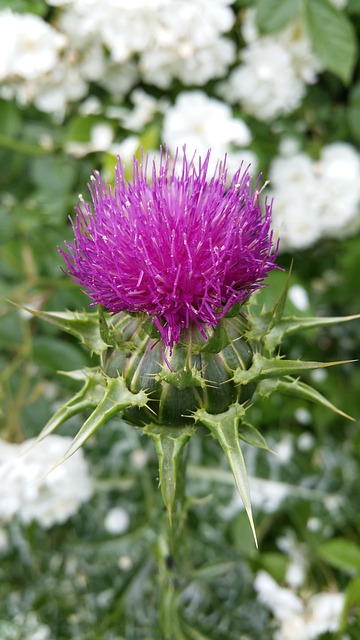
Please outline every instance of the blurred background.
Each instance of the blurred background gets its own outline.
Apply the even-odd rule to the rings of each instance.
[[[61,457],[83,420],[73,417],[58,433],[29,451],[29,444],[58,407],[78,389],[77,381],[60,373],[96,364],[79,343],[14,305],[58,311],[88,309],[88,300],[63,272],[57,247],[72,236],[69,221],[79,194],[86,196],[90,174],[96,168],[111,182],[117,154],[124,160],[130,178],[132,157],[142,148],[156,156],[164,142],[172,152],[186,144],[188,152],[212,150],[213,163],[227,155],[231,173],[243,162],[269,182],[267,195],[274,198],[273,227],[282,239],[278,262],[287,272],[293,260],[287,313],[308,316],[340,316],[360,313],[360,69],[359,64],[360,0],[39,0],[0,0],[0,597],[0,640],[164,640],[159,554],[158,520],[163,508],[157,485],[157,465],[153,445],[119,419],[113,419],[75,456],[44,479],[45,472]],[[179,628],[174,640],[357,640],[360,636],[360,433],[360,366],[355,362],[303,376],[334,404],[354,418],[354,422],[317,406],[274,395],[268,401],[257,399],[251,410],[252,423],[263,433],[274,454],[244,447],[260,546],[257,551],[225,461],[210,438],[193,437],[189,455],[188,494],[193,498],[183,542],[185,562],[177,577]],[[316,360],[356,360],[359,356],[359,320],[306,333],[287,342],[284,349],[289,357]],[[283,288],[287,274],[275,272],[261,294],[264,304],[272,304]]]

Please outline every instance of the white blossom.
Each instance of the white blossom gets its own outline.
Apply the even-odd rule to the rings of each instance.
[[[70,64],[65,61],[60,61],[56,68],[43,81],[36,84],[29,85],[27,88],[31,93],[26,96],[26,102],[33,101],[39,110],[52,114],[61,122],[65,114],[68,103],[74,101],[79,100],[87,94],[88,87],[88,83],[82,76],[78,66]]]
[[[319,205],[323,228],[329,236],[337,237],[346,234],[347,226],[352,222],[359,210],[360,196],[360,154],[350,143],[338,142],[323,147],[319,163],[314,165],[314,169],[318,176],[320,184]]]
[[[257,30],[255,22],[255,11],[249,10],[246,14],[243,26],[243,34],[247,44],[241,52],[241,64],[232,71],[228,80],[219,85],[219,92],[232,103],[240,103],[246,112],[262,120],[271,120],[280,115],[290,113],[298,107],[305,94],[307,85],[315,82],[321,66],[311,50],[309,42],[301,22],[296,22],[282,31],[272,35],[260,36]]]
[[[130,99],[133,106],[130,108],[119,106],[113,107],[109,107],[106,112],[107,117],[115,117],[125,129],[133,131],[141,131],[146,125],[152,121],[156,113],[160,110],[165,109],[165,103],[162,101],[155,98],[142,89],[138,88],[131,92]]]
[[[6,522],[17,516],[23,523],[27,524],[34,520],[38,522],[41,527],[46,529],[57,523],[65,522],[68,518],[77,512],[81,504],[91,497],[93,490],[93,484],[83,452],[79,450],[70,458],[49,473],[50,469],[63,457],[72,442],[72,438],[51,435],[35,445],[34,439],[30,439],[20,444],[13,444],[0,440],[0,519]]]
[[[103,74],[98,80],[98,84],[108,91],[114,99],[119,100],[131,90],[131,89],[136,83],[138,79],[138,71],[134,61],[131,60],[119,65],[112,63],[108,63]]]
[[[303,312],[309,309],[309,297],[307,292],[305,288],[300,285],[296,284],[289,287],[288,294],[288,298],[290,301],[298,310]]]
[[[325,146],[322,150],[318,162],[303,152],[280,155],[273,160],[270,169],[270,188],[276,204],[273,210],[273,226],[281,238],[280,248],[284,250],[288,248],[305,249],[324,237],[342,237],[352,231],[353,226],[359,225],[360,185],[358,177],[360,172],[360,155],[351,144],[343,142],[338,142]]]
[[[290,617],[284,621],[278,634],[275,640],[315,640],[324,633],[338,631],[341,619],[341,615],[345,600],[344,595],[340,593],[319,593],[311,597],[307,603],[303,615]]]
[[[279,586],[275,580],[266,571],[259,571],[255,577],[254,586],[257,593],[258,600],[263,604],[268,607],[276,619],[280,621],[284,621],[295,616],[303,614],[304,606],[300,598],[290,590]]]
[[[30,13],[15,13],[10,9],[0,10],[0,80],[7,81],[14,79],[35,80],[54,69],[57,64],[60,50],[65,46],[66,40],[65,36],[58,32],[40,17]]]
[[[258,600],[270,610],[278,624],[278,629],[274,636],[275,640],[315,640],[322,634],[326,632],[336,632],[339,628],[345,599],[343,593],[319,593],[303,599],[291,589],[282,587],[265,571],[260,571],[256,576],[254,583],[257,594]]]
[[[312,423],[313,419],[311,412],[307,408],[303,407],[297,407],[294,412],[294,416],[298,423],[302,425],[308,425]],[[314,447],[314,439],[311,433],[305,432],[299,436],[297,444],[299,450],[303,451],[307,451]]]
[[[100,3],[96,0],[74,0],[71,6],[63,12],[60,23],[63,30],[71,40],[78,42],[79,46],[90,46],[93,41],[100,42],[109,52],[111,61],[119,66],[137,56],[139,60],[139,69],[145,80],[162,88],[168,87],[175,76],[185,82],[202,84],[214,77],[221,77],[235,58],[235,47],[230,40],[221,36],[232,28],[235,17],[230,7],[231,0],[154,0],[150,3],[144,0],[137,0],[130,3],[125,0],[104,0]]]
[[[242,119],[233,117],[231,109],[229,105],[215,98],[210,97],[200,90],[180,93],[174,105],[168,108],[165,114],[163,125],[162,138],[172,153],[186,145],[187,153],[192,155],[195,151],[201,155],[205,153],[211,147],[213,162],[227,154],[228,158],[228,167],[231,175],[240,165],[243,160],[245,165],[251,163],[256,164],[255,156],[248,150],[238,149],[247,146],[251,141],[251,134],[249,128]]]
[[[130,520],[128,512],[124,508],[120,507],[115,507],[109,510],[105,518],[104,525],[105,530],[109,533],[113,535],[119,535],[123,533],[128,529]]]

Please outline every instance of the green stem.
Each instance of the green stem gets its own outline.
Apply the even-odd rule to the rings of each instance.
[[[8,137],[0,133],[0,147],[2,147],[25,154],[30,155],[48,155],[54,152],[54,148],[48,149],[35,145],[31,143],[16,139]]]
[[[163,640],[186,640],[182,630],[182,623],[180,611],[180,596],[179,585],[181,585],[181,577],[186,561],[186,526],[187,514],[186,481],[187,449],[181,451],[177,461],[177,476],[176,489],[171,522],[167,514],[163,514],[157,548],[158,556],[159,596],[159,619]]]

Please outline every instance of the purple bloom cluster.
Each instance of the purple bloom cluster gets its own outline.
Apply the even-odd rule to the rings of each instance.
[[[134,158],[132,182],[125,180],[123,163],[118,159],[114,189],[105,183],[96,171],[89,186],[94,209],[81,198],[76,210],[76,219],[73,223],[74,243],[66,243],[67,251],[59,249],[66,263],[69,275],[81,284],[88,296],[111,313],[123,311],[144,312],[150,316],[159,330],[165,345],[171,347],[180,340],[181,332],[194,323],[204,335],[204,326],[214,326],[235,303],[243,301],[255,290],[263,286],[263,281],[269,271],[274,269],[277,251],[270,228],[272,203],[265,201],[263,214],[256,183],[254,191],[248,169],[239,168],[228,186],[226,182],[226,160],[218,164],[214,175],[207,177],[210,151],[204,159],[192,157],[189,161],[184,150],[183,160],[170,161],[167,150],[161,151],[159,163],[153,163],[151,177],[148,181],[148,157],[143,158],[140,163]]]

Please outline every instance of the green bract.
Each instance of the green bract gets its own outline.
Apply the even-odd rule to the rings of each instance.
[[[164,348],[154,327],[145,314],[128,314],[123,312],[113,317],[104,314],[101,308],[95,313],[58,313],[28,310],[33,314],[74,335],[93,352],[99,355],[98,367],[65,373],[83,383],[81,390],[58,410],[39,435],[39,441],[51,433],[70,417],[87,409],[94,410],[76,435],[64,459],[68,458],[109,418],[119,414],[127,422],[142,430],[154,441],[159,461],[159,474],[161,491],[170,519],[176,493],[178,467],[183,448],[199,425],[207,427],[224,451],[232,470],[237,488],[242,499],[256,540],[247,475],[241,448],[241,440],[261,448],[267,448],[264,438],[248,421],[247,410],[255,391],[262,396],[267,396],[276,391],[313,401],[349,418],[311,386],[302,382],[298,377],[303,371],[339,364],[290,360],[279,356],[279,346],[285,336],[306,329],[350,320],[358,316],[334,318],[299,318],[283,316],[288,284],[284,292],[270,311],[256,312],[251,298],[246,304],[232,310],[215,329],[207,329],[207,341],[196,327],[190,328],[183,341],[175,345],[171,354]]]

